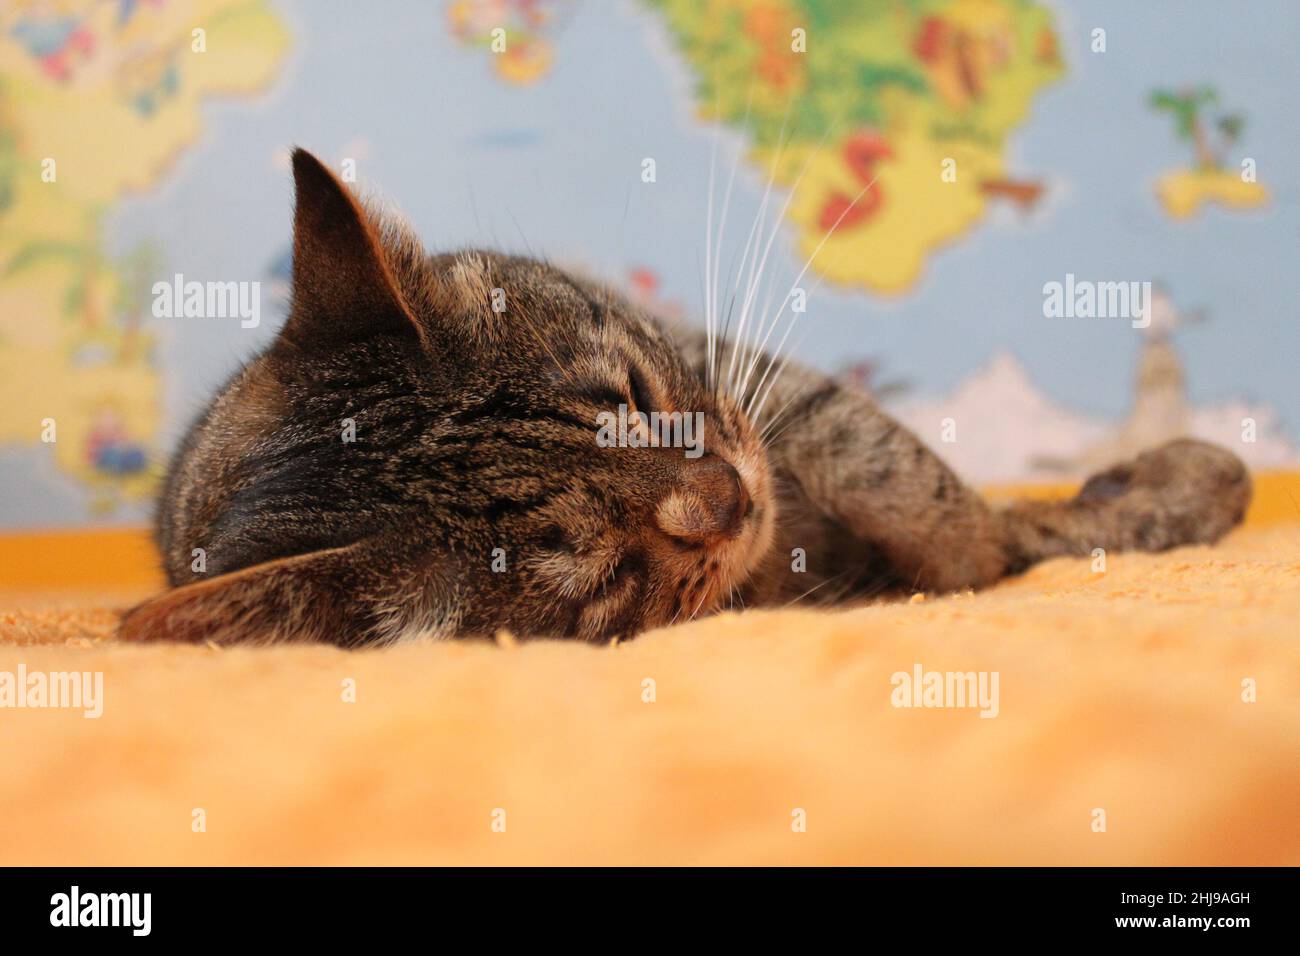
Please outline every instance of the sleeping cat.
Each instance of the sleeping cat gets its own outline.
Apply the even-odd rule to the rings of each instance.
[[[987,585],[1050,556],[1214,542],[1241,520],[1251,495],[1248,472],[1231,453],[1193,440],[1176,441],[1094,476],[1072,500],[991,507],[861,391],[793,364],[777,369],[764,354],[741,355],[749,376],[721,375],[737,366],[730,345],[704,333],[667,327],[611,289],[531,259],[478,250],[429,256],[403,228],[364,208],[318,160],[301,149],[294,154],[293,304],[277,340],[229,381],[185,437],[164,483],[156,531],[171,589],[127,613],[120,628],[124,638],[220,642],[302,640],[357,647],[421,636],[489,635],[504,627],[520,635],[604,640],[731,607],[848,601],[889,591],[944,592]],[[702,443],[694,454],[650,440],[639,413],[702,413]],[[598,441],[599,422],[620,408],[631,423],[629,441]]]

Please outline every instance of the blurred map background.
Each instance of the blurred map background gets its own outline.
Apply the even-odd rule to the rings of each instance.
[[[301,144],[337,166],[351,160],[362,192],[379,193],[405,214],[432,250],[479,244],[537,253],[608,277],[662,311],[702,316],[710,180],[724,285],[734,280],[752,224],[778,227],[766,273],[781,291],[801,275],[810,298],[787,343],[797,356],[868,388],[970,478],[984,482],[1068,477],[1167,431],[1189,431],[1228,445],[1259,469],[1295,467],[1300,347],[1300,110],[1300,7],[1285,0],[1244,5],[996,0],[513,0],[370,4],[249,0],[14,0],[0,11],[0,528],[142,523],[168,452],[213,390],[276,332],[287,286],[292,195],[286,148]],[[1127,319],[1045,318],[1044,285],[1073,275],[1089,281],[1152,281],[1159,292],[1151,329],[1135,329]],[[261,281],[263,322],[248,329],[236,318],[154,318],[151,285],[180,273],[189,281]],[[722,197],[735,172],[724,233],[717,232]],[[941,441],[944,420],[956,421],[956,442]]]

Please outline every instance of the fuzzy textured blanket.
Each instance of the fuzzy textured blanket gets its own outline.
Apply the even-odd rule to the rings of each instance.
[[[1300,852],[1300,524],[1239,530],[1219,547],[1111,557],[1103,574],[1083,560],[1057,560],[989,591],[835,612],[789,611],[726,614],[607,647],[498,642],[426,644],[353,654],[316,646],[261,649],[118,645],[111,637],[115,614],[105,606],[0,613],[0,744],[0,864],[1298,864]],[[39,706],[35,687],[64,672],[102,672],[101,716]],[[9,595],[6,607],[39,604]]]

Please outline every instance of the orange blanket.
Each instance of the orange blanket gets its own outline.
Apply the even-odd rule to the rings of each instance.
[[[615,648],[500,642],[427,644],[352,654],[320,646],[255,649],[117,645],[111,638],[114,615],[104,608],[0,613],[0,679],[5,672],[103,672],[102,716],[88,719],[77,709],[0,708],[0,864],[740,864],[1300,864],[1300,524],[1240,530],[1217,548],[1110,557],[1105,574],[1078,560],[1057,560],[987,592],[836,612],[790,611],[732,614],[648,634]],[[997,717],[981,718],[976,707],[894,707],[902,679],[919,665],[923,672],[998,672]]]

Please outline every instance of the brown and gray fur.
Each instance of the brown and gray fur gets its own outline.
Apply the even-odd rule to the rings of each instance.
[[[809,369],[785,366],[763,405],[776,411],[760,423],[745,418],[755,386],[735,396],[714,385],[703,334],[670,329],[609,288],[533,260],[481,250],[429,256],[406,231],[365,208],[310,153],[295,152],[294,290],[289,317],[275,342],[234,376],[190,430],[169,469],[159,508],[158,539],[171,589],[127,613],[121,628],[125,638],[231,641],[309,640],[357,648],[421,636],[489,635],[503,628],[520,635],[602,640],[732,607],[854,600],[891,591],[943,592],[985,586],[1051,556],[1214,542],[1241,520],[1251,495],[1248,473],[1235,455],[1200,442],[1176,441],[1091,478],[1073,500],[991,507],[865,394]],[[638,410],[704,412],[704,455],[688,459],[678,447],[598,447],[596,415],[621,403]],[[806,554],[806,571],[793,571],[795,548]],[[492,308],[497,289],[504,294],[505,311]],[[757,356],[757,384],[768,359]],[[342,440],[348,419],[356,441]]]

